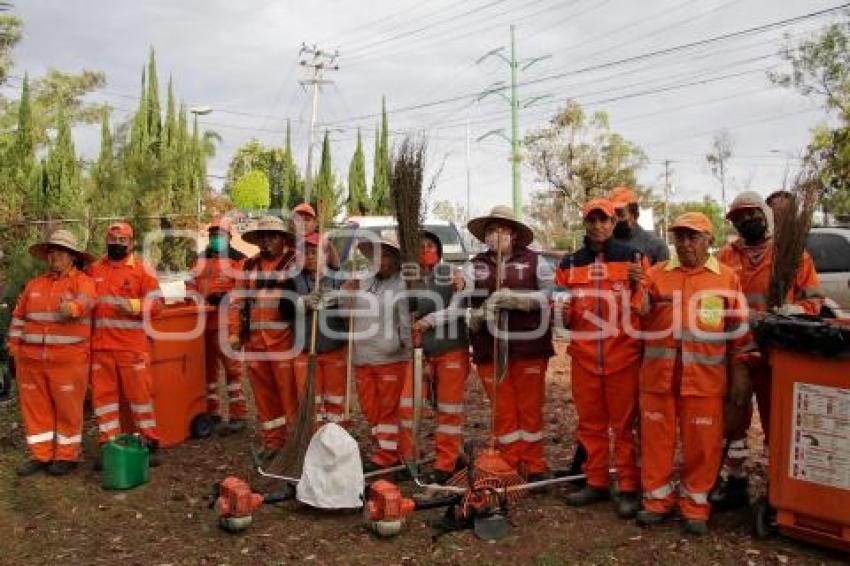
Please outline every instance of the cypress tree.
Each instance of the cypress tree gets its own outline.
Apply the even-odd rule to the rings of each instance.
[[[348,184],[348,195],[347,210],[350,215],[362,215],[368,213],[368,201],[365,166],[365,158],[362,145],[362,138],[360,130],[358,128],[357,143],[356,148],[349,167]]]
[[[151,144],[153,148],[158,154],[161,153],[161,135],[162,131],[160,102],[159,101],[158,80],[156,68],[155,51],[151,46],[148,67],[147,101],[146,116],[147,133]]]
[[[388,120],[386,111],[385,96],[382,100],[382,115],[380,133],[376,127],[376,144],[374,166],[374,177],[371,198],[371,209],[374,214],[387,214],[391,212],[391,204],[389,192],[389,169],[390,165],[389,156],[389,143]]]
[[[325,131],[323,142],[320,166],[316,182],[316,204],[321,202],[326,208],[332,206],[333,202],[335,185],[335,176],[332,169],[330,142],[329,139],[329,132]]]
[[[164,153],[172,152],[174,148],[176,140],[177,119],[176,110],[176,105],[173,92],[173,82],[171,77],[169,77],[168,85],[166,114],[163,133],[163,141]]]
[[[46,175],[47,185],[46,189],[45,210],[49,217],[58,216],[70,216],[79,211],[82,199],[80,188],[80,169],[77,160],[70,126],[63,103],[59,108],[57,120],[57,131],[56,138],[49,148],[46,163]]]
[[[28,78],[28,73],[24,75],[21,97],[19,105],[17,129],[16,133],[14,157],[21,172],[24,176],[28,176],[32,171],[35,164],[35,145],[32,120],[32,113],[30,89]]]

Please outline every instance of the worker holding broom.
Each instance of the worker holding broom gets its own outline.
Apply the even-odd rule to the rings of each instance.
[[[133,423],[151,454],[150,465],[158,465],[159,438],[156,427],[153,394],[153,382],[148,337],[145,330],[145,322],[162,310],[163,301],[155,271],[134,254],[134,230],[126,222],[118,222],[107,227],[107,255],[90,266],[89,273],[95,281],[97,300],[93,313],[93,323],[91,379],[93,408],[98,425],[101,446],[121,433],[120,402],[128,401]],[[95,468],[101,468],[100,455],[95,463]]]
[[[736,229],[739,238],[724,246],[718,254],[719,261],[734,270],[739,277],[753,318],[768,310],[768,300],[774,266],[774,234],[773,211],[757,192],[747,191],[738,195],[731,204],[727,217]],[[710,496],[712,505],[726,509],[749,505],[748,481],[745,463],[749,454],[748,437],[753,411],[752,403],[748,403],[746,412],[727,439],[727,456],[723,472]],[[813,261],[804,249],[796,273],[784,301],[783,313],[819,315],[823,299]],[[771,370],[767,354],[763,353],[762,357],[751,369],[752,381],[766,445],[769,441],[771,392]]]
[[[702,213],[690,212],[677,217],[671,225],[677,257],[651,267],[641,290],[638,310],[641,314],[644,348],[639,380],[641,423],[642,483],[644,507],[637,515],[638,526],[650,526],[668,519],[678,509],[684,520],[685,532],[695,535],[707,534],[711,507],[708,498],[721,464],[725,418],[734,418],[743,411],[751,396],[748,367],[758,353],[747,323],[748,311],[737,274],[708,253],[714,233],[710,220]],[[681,441],[680,494],[675,492],[673,480],[677,443],[677,427]]]
[[[431,389],[435,396],[437,426],[435,432],[436,458],[431,475],[426,481],[433,484],[445,484],[454,473],[461,447],[466,381],[470,366],[468,333],[465,321],[465,309],[457,291],[459,274],[448,264],[442,262],[442,244],[438,236],[431,231],[421,230],[418,262],[420,286],[414,297],[414,339],[421,340],[426,364],[430,367]],[[401,422],[402,446],[405,451],[414,445],[410,438],[413,428],[413,381],[411,375],[402,393],[400,408],[402,416]],[[405,457],[411,459],[415,456],[406,452]]]
[[[283,294],[284,281],[293,274],[292,269],[295,262],[294,236],[279,217],[263,216],[254,228],[244,233],[242,239],[261,248],[259,253],[245,261],[238,277],[237,287],[229,308],[229,344],[234,351],[244,347],[243,355],[248,356],[248,369],[257,410],[263,448],[259,456],[262,461],[271,461],[285,443],[287,424],[294,420],[297,412],[296,392],[293,371],[293,333],[290,323],[282,319],[279,310],[279,302]]]
[[[401,392],[411,368],[410,320],[405,283],[401,276],[400,247],[395,243],[387,240],[362,242],[359,246],[361,253],[370,260],[372,267],[368,276],[362,279],[351,278],[342,285],[345,306],[352,311],[353,362],[356,373],[356,387],[360,407],[370,426],[373,444],[371,458],[363,467],[367,472],[399,464],[402,456],[399,450],[400,417],[399,410]]]
[[[221,217],[214,220],[208,228],[209,243],[192,268],[192,278],[186,284],[187,290],[196,292],[202,297],[205,304],[215,308],[206,316],[205,338],[207,398],[207,412],[212,415],[222,435],[244,431],[247,415],[246,401],[242,389],[242,366],[237,358],[226,356],[222,346],[227,344],[228,337],[227,328],[228,312],[220,307],[224,298],[235,286],[237,274],[246,256],[231,246],[232,224],[227,218]],[[224,369],[228,404],[228,422],[223,424],[220,412],[219,385],[219,370],[221,365]]]
[[[318,232],[313,232],[303,237],[304,260],[302,270],[284,282],[284,290],[289,292],[280,300],[280,310],[282,319],[289,322],[294,330],[295,348],[300,352],[294,362],[294,375],[298,393],[299,403],[306,389],[309,367],[309,352],[313,341],[311,317],[306,315],[319,316],[315,346],[316,357],[315,380],[315,410],[317,422],[342,423],[345,397],[346,377],[346,321],[339,313],[337,306],[339,295],[333,292],[339,290],[341,281],[333,271],[319,273],[319,287],[315,288],[318,268],[320,239]]]
[[[567,496],[567,505],[578,507],[609,500],[610,429],[613,433],[618,496],[617,513],[621,518],[634,518],[640,507],[638,496],[639,482],[633,426],[637,415],[638,379],[642,347],[636,324],[630,320],[631,302],[641,296],[634,292],[641,283],[641,264],[646,270],[650,266],[644,256],[634,248],[614,239],[613,232],[616,220],[614,203],[606,199],[593,199],[584,206],[585,243],[581,249],[563,258],[556,274],[556,307],[563,316],[563,326],[572,332],[568,349],[573,397],[578,417],[578,441],[589,452],[585,468],[587,482],[582,489]]]
[[[83,422],[83,408],[89,372],[91,324],[90,313],[95,301],[95,285],[91,278],[75,267],[75,263],[88,263],[94,259],[80,248],[73,234],[65,230],[56,230],[46,241],[30,247],[30,255],[47,262],[48,272],[28,282],[18,299],[12,318],[9,333],[8,349],[15,361],[19,398],[30,457],[15,470],[18,476],[28,476],[44,470],[55,476],[65,475],[76,469],[80,457]]]
[[[492,431],[504,460],[531,482],[543,479],[548,471],[544,451],[543,409],[545,393],[545,377],[549,359],[553,354],[549,316],[549,302],[553,285],[553,274],[547,263],[528,247],[534,237],[528,226],[516,219],[510,206],[498,205],[488,215],[472,219],[468,224],[469,231],[487,246],[487,250],[476,255],[466,267],[465,278],[472,306],[468,321],[474,362],[495,411]]]

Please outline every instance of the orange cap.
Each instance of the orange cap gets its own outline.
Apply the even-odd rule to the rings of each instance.
[[[701,212],[687,212],[677,217],[670,226],[670,230],[683,229],[688,229],[705,233],[709,235],[713,235],[713,227],[709,218]]]
[[[302,214],[310,216],[314,218],[316,217],[316,213],[313,207],[309,203],[303,202],[293,208],[293,213]]]
[[[609,194],[609,198],[616,208],[621,208],[629,205],[638,203],[637,193],[628,187],[624,186],[619,186],[610,190]]]
[[[107,231],[109,235],[110,234],[121,236],[126,236],[132,238],[134,237],[133,229],[128,223],[122,222],[117,222],[110,225]]]
[[[592,212],[597,210],[602,212],[607,216],[612,218],[615,214],[615,209],[614,205],[609,199],[597,198],[591,200],[584,205],[582,212],[583,217],[585,218]]]
[[[319,244],[319,233],[314,231],[307,235],[303,239],[305,244],[311,246],[317,247]]]
[[[208,231],[211,231],[215,229],[226,232],[227,234],[232,235],[232,224],[228,218],[222,216],[215,219],[211,222],[208,228]]]

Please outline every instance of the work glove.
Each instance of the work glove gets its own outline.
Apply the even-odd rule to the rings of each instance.
[[[482,327],[486,322],[486,311],[484,307],[479,308],[472,308],[467,311],[467,326],[471,332],[476,333],[480,331]]]
[[[753,392],[752,388],[752,384],[749,373],[749,367],[745,364],[736,363],[731,366],[729,382],[724,411],[725,431],[727,437],[738,428],[746,414],[748,405],[751,401]]]
[[[228,339],[228,342],[232,350],[239,350],[241,347],[241,341],[239,336],[237,335],[230,335]]]
[[[492,294],[487,300],[487,308],[495,310],[513,310],[530,311],[538,302],[534,300],[530,294],[525,292],[521,293],[507,289],[500,289]]]
[[[428,317],[424,317],[414,322],[413,326],[413,330],[418,333],[423,334],[432,328],[432,324],[428,319]]]
[[[319,290],[315,290],[301,298],[306,309],[317,311],[323,309],[323,301],[322,292]]]
[[[786,316],[799,315],[805,314],[805,311],[801,305],[795,304],[783,304],[782,306],[775,309],[775,312],[780,315]]]
[[[74,306],[71,302],[63,301],[60,306],[60,313],[63,319],[69,320],[77,317]]]

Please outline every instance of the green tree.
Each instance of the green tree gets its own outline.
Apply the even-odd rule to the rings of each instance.
[[[147,81],[147,86],[145,116],[146,130],[149,142],[155,152],[161,153],[161,136],[162,128],[157,69],[156,67],[155,50],[151,46],[149,54]]]
[[[552,189],[532,193],[531,203],[525,212],[542,241],[558,241],[560,246],[573,241],[573,233],[580,228],[580,208],[590,198],[603,195],[610,189],[619,185],[637,187],[637,175],[647,162],[646,156],[639,146],[611,130],[607,114],[600,110],[588,116],[577,102],[568,100],[565,106],[550,120],[548,125],[533,131],[527,135],[524,141],[526,161]]]
[[[349,215],[363,215],[369,212],[365,165],[365,158],[363,150],[361,131],[358,129],[356,148],[349,167],[348,182],[348,190],[347,211]]]
[[[260,170],[253,170],[240,177],[235,183],[231,192],[231,199],[236,207],[245,210],[254,210],[268,208],[270,203],[269,198],[269,181],[266,173]]]
[[[325,226],[329,225],[335,216],[340,207],[343,193],[342,189],[337,186],[336,177],[332,165],[331,150],[329,134],[326,130],[323,141],[322,152],[319,170],[316,180],[315,191],[315,201],[313,204],[317,211],[321,208],[321,214],[323,218]]]
[[[373,174],[373,183],[370,197],[371,203],[370,209],[373,214],[382,215],[390,214],[392,206],[389,192],[390,188],[389,183],[390,167],[388,119],[386,109],[386,101],[385,96],[382,100],[382,114],[380,130],[376,127],[376,141]]]
[[[705,157],[713,176],[717,179],[721,187],[721,208],[725,211],[727,204],[726,198],[728,179],[728,162],[732,158],[734,145],[734,141],[729,131],[724,129],[716,133],[713,137],[711,146],[709,151]]]
[[[821,100],[829,112],[838,119],[839,124],[834,128],[823,122],[813,128],[810,142],[804,157],[819,173],[822,183],[821,203],[825,213],[837,216],[850,215],[850,20],[830,24],[822,33],[794,44],[788,42],[780,53],[790,66],[790,70],[769,73],[770,80],[776,84],[795,89],[805,96]]]
[[[82,211],[82,196],[80,179],[81,173],[74,146],[70,125],[62,107],[60,106],[58,115],[55,140],[48,149],[45,168],[46,182],[44,189],[42,209],[48,218],[56,218],[69,217],[79,219],[79,215]]]
[[[5,14],[0,14],[0,84],[5,83],[11,68],[13,64],[11,56],[11,52],[20,40],[22,36],[22,30],[23,24],[21,19],[15,15]],[[0,6],[1,11],[9,6]]]

